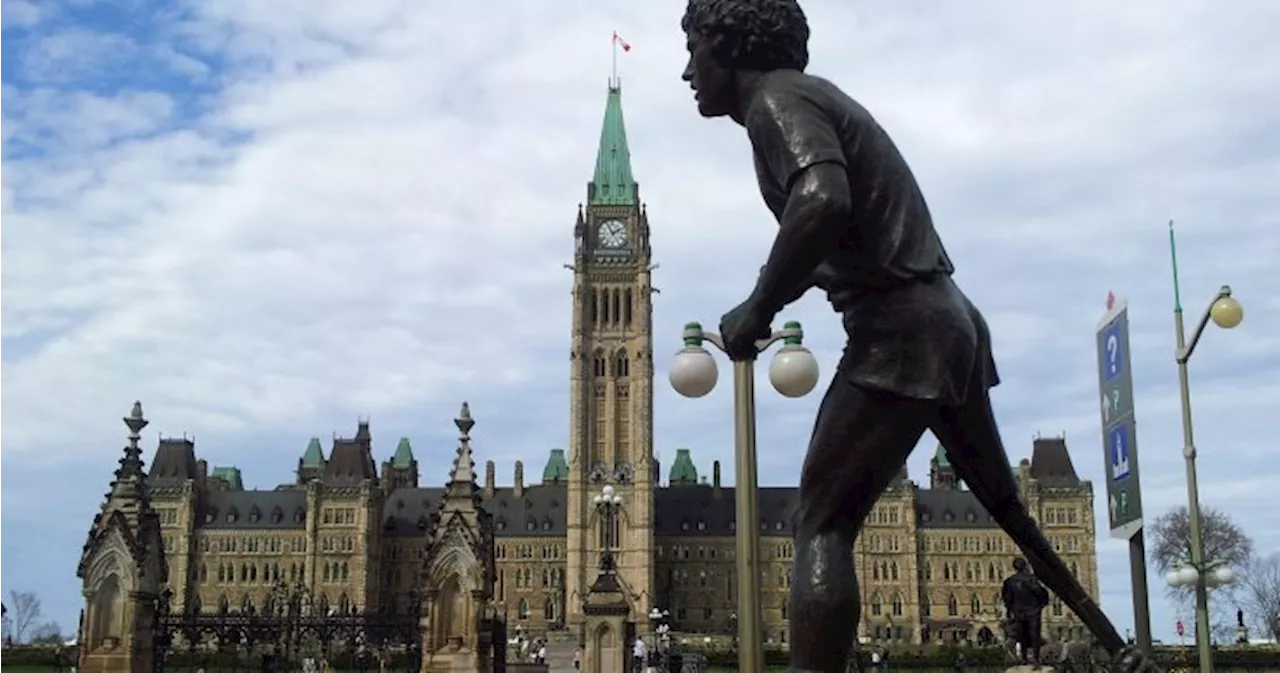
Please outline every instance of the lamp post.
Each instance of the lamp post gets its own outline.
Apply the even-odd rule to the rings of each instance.
[[[736,572],[738,576],[738,658],[740,671],[763,671],[762,622],[759,595],[759,559],[758,498],[754,382],[754,359],[734,362]],[[768,368],[770,380],[777,391],[786,397],[797,398],[809,393],[817,383],[819,372],[816,359],[802,344],[803,332],[799,322],[787,322],[781,330],[756,343],[757,355],[777,341],[785,342]],[[674,357],[669,374],[671,385],[683,396],[695,398],[709,394],[716,384],[718,371],[714,358],[702,345],[707,341],[724,352],[724,342],[718,334],[704,331],[698,322],[687,323],[683,332],[684,347]]]
[[[605,485],[600,493],[595,496],[593,500],[601,516],[602,528],[602,548],[600,564],[600,574],[612,574],[616,572],[616,567],[613,552],[618,543],[617,538],[616,517],[622,505],[623,497],[616,493],[612,485]]]
[[[1183,452],[1187,476],[1190,559],[1189,565],[1176,571],[1178,581],[1194,584],[1196,607],[1196,639],[1201,673],[1213,673],[1207,590],[1212,576],[1229,581],[1235,578],[1231,569],[1205,562],[1196,470],[1196,449],[1194,445],[1189,383],[1187,365],[1210,319],[1222,329],[1232,329],[1241,323],[1244,315],[1242,306],[1232,295],[1231,287],[1224,285],[1205,310],[1188,344],[1186,339],[1180,295],[1174,226],[1172,220],[1169,227],[1171,256],[1175,299],[1174,315],[1176,348],[1175,359],[1178,370],[1183,438]],[[1172,582],[1173,572],[1168,579]]]
[[[654,627],[655,640],[654,647],[662,672],[669,670],[669,659],[668,655],[669,649],[670,627],[667,621],[670,615],[669,611],[660,609],[654,605],[648,616]]]

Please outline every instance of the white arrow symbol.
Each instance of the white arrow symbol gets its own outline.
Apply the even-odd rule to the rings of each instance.
[[[1114,522],[1116,518],[1118,506],[1118,502],[1116,498],[1113,493],[1110,498],[1110,503],[1109,501],[1111,520]]]
[[[1101,399],[1102,412],[1104,419],[1104,424],[1109,423],[1111,407],[1107,394],[1103,393]]]

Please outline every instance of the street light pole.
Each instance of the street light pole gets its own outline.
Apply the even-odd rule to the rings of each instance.
[[[760,573],[758,511],[758,474],[756,444],[754,377],[755,358],[734,362],[735,466],[735,530],[738,601],[738,658],[740,671],[763,671],[762,618],[759,591]],[[802,344],[803,332],[799,322],[787,322],[782,330],[772,332],[769,337],[756,342],[757,355],[777,341],[785,342],[769,367],[771,383],[785,397],[800,397],[811,391],[816,384],[819,374],[816,359]],[[714,359],[701,345],[708,341],[724,352],[726,347],[720,335],[704,331],[699,323],[693,322],[685,325],[683,336],[685,347],[677,354],[670,371],[670,380],[677,392],[688,397],[702,397],[714,388],[718,374]]]
[[[1204,560],[1204,542],[1198,494],[1198,481],[1195,461],[1197,453],[1194,443],[1188,369],[1187,364],[1210,319],[1222,329],[1230,329],[1239,325],[1243,318],[1243,307],[1233,298],[1230,286],[1222,287],[1201,318],[1189,343],[1186,339],[1180,293],[1174,227],[1171,220],[1169,229],[1175,300],[1174,315],[1176,350],[1183,436],[1183,453],[1187,477],[1190,559],[1191,566],[1197,571],[1194,585],[1196,622],[1196,639],[1201,673],[1213,673],[1207,585],[1209,572]]]

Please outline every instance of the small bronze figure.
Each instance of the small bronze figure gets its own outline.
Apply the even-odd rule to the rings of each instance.
[[[958,473],[988,511],[1019,546],[1040,579],[1074,611],[1125,671],[1155,671],[1144,657],[1130,649],[1049,544],[1021,502],[987,394],[998,382],[987,325],[979,312],[952,280],[953,266],[935,230],[922,192],[896,146],[867,110],[827,80],[807,74],[809,27],[796,0],[690,0],[682,21],[690,56],[684,74],[703,117],[729,117],[747,129],[762,197],[781,227],[750,297],[723,317],[719,326],[729,355],[738,361],[756,358],[755,339],[766,336],[776,313],[814,286],[825,291],[849,333],[848,344],[818,414],[801,475],[793,584],[790,597],[791,671],[843,672],[861,613],[852,556],[853,542],[868,513],[927,429],[937,436]]]
[[[1006,611],[1006,633],[1009,639],[1017,645],[1020,663],[1040,666],[1040,649],[1043,644],[1041,629],[1041,613],[1049,603],[1048,592],[1030,570],[1025,560],[1019,558],[1012,561],[1015,573],[1004,580],[1001,592],[1001,599]]]

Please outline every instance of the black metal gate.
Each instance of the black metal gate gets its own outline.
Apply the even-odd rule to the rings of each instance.
[[[271,601],[259,612],[250,606],[236,613],[223,607],[214,613],[200,612],[198,604],[181,614],[170,613],[171,592],[166,591],[157,601],[153,628],[155,671],[202,670],[280,672],[301,670],[305,661],[310,659],[318,669],[323,660],[338,670],[379,671],[384,662],[387,671],[418,672],[421,666],[418,600],[413,596],[409,602],[412,609],[405,613],[348,611],[339,612],[312,604],[303,592],[288,593],[287,600]]]

